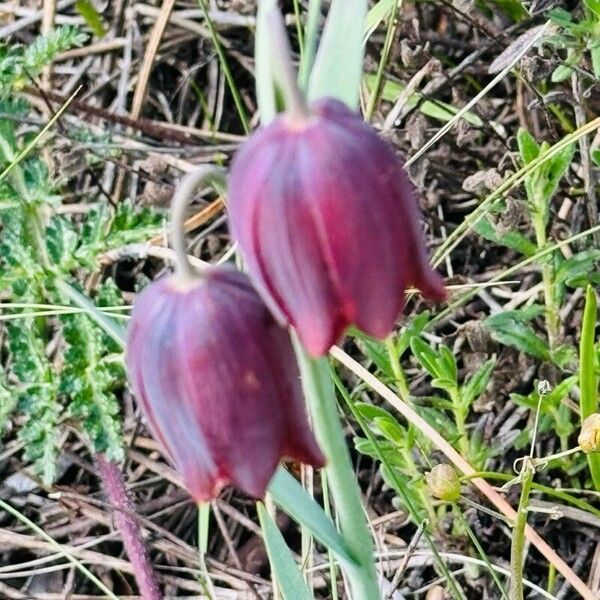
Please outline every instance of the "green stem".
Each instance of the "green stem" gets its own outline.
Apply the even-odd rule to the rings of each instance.
[[[416,505],[407,489],[405,478],[396,473],[396,468],[389,463],[377,440],[370,430],[366,421],[356,407],[336,372],[332,369],[331,376],[337,389],[344,399],[348,407],[375,451],[382,466],[387,472],[392,486],[399,495],[406,509],[411,516],[414,523],[421,523],[423,519],[422,511]],[[440,555],[437,547],[429,532],[430,524],[423,527],[423,535],[430,547],[435,563],[436,568],[445,579],[454,598],[461,600],[465,600],[465,596],[461,591],[457,581]],[[424,501],[428,514],[433,513],[434,522],[438,521],[429,496]]]
[[[464,457],[469,458],[470,450],[469,440],[466,427],[466,421],[467,415],[464,409],[458,389],[451,391],[450,392],[451,399],[453,408],[452,409],[458,433],[459,433],[459,448]]]
[[[302,60],[304,53],[304,34],[302,25],[301,20],[301,8],[298,0],[293,0],[293,5],[295,17],[296,30],[298,39],[298,43],[300,50],[300,59]]]
[[[511,549],[511,573],[510,596],[511,600],[523,600],[524,596],[523,578],[524,558],[525,532],[529,503],[529,497],[531,492],[534,469],[527,457],[522,473],[522,486],[517,515],[514,525]]]
[[[334,501],[342,533],[359,567],[344,566],[352,591],[354,600],[378,600],[380,596],[374,564],[374,548],[361,501],[360,491],[352,465],[339,416],[329,365],[326,358],[312,359],[297,340],[295,345],[302,376],[303,384],[316,436],[327,459],[327,464],[324,470],[327,477],[332,497]]]
[[[542,281],[544,297],[545,311],[545,321],[548,338],[548,342],[551,349],[554,349],[557,341],[559,329],[559,307],[556,301],[554,278],[554,268],[551,262],[552,255],[542,265]],[[546,247],[547,241],[545,217],[547,210],[546,204],[544,198],[540,197],[535,200],[535,209],[533,213],[532,218],[538,250],[542,250]]]
[[[211,185],[216,188],[225,187],[226,181],[224,172],[220,169],[210,166],[204,165],[185,175],[178,184],[171,202],[171,240],[176,259],[176,268],[175,275],[183,286],[197,278],[199,273],[191,264],[187,254],[185,235],[185,221],[186,211],[193,198],[194,191],[204,186]]]
[[[548,576],[546,590],[551,595],[555,586],[557,573],[556,568],[551,562],[548,567]]]

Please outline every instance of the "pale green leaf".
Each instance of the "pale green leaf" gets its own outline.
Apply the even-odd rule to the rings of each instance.
[[[356,109],[358,105],[360,80],[362,75],[363,59],[363,36],[368,3],[367,0],[332,0],[323,34],[309,82],[308,97],[313,100],[323,97],[333,97],[343,102],[351,108]]]
[[[292,475],[287,472],[284,468],[280,467],[270,483],[269,491],[275,503],[281,507],[292,518],[311,532],[316,538],[333,552],[341,562],[355,566],[356,564],[344,540],[324,511]]]
[[[285,600],[312,600],[312,595],[280,531],[263,504],[259,502],[257,506],[258,515],[268,556],[274,576]]]

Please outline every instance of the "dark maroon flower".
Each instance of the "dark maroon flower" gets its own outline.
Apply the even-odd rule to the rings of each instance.
[[[429,266],[419,224],[419,214],[413,188],[392,148],[363,120],[339,101],[326,98],[310,106],[311,116],[304,119],[283,114],[253,135],[240,149],[232,164],[228,201],[232,230],[259,291],[277,318],[294,326],[307,349],[315,356],[325,353],[349,325],[354,324],[369,334],[382,339],[390,332],[403,307],[406,287],[413,284],[430,300],[444,300],[445,292],[442,280]]]
[[[254,497],[262,497],[279,461],[285,457],[320,467],[324,461],[310,429],[305,410],[298,369],[288,332],[277,324],[244,274],[227,267],[208,269],[205,278],[183,285],[175,278],[166,278],[151,284],[137,299],[129,328],[126,359],[130,381],[153,433],[181,474],[190,493],[198,502],[213,498],[223,486],[232,483]]]

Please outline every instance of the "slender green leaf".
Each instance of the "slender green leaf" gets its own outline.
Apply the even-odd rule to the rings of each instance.
[[[504,233],[498,233],[491,221],[486,217],[482,217],[474,226],[474,230],[480,235],[486,239],[496,244],[503,245],[520,253],[528,257],[534,255],[537,249],[535,244],[521,233],[515,230],[508,231]]]
[[[555,275],[555,284],[569,283],[574,280],[578,282],[582,275],[587,276],[591,276],[597,274],[597,269],[594,268],[596,263],[600,260],[600,249],[593,249],[593,248],[578,253],[561,263],[556,270]]]
[[[364,39],[365,44],[382,21],[387,18],[387,17],[392,10],[395,4],[399,0],[379,0],[368,12],[366,19],[366,29]]]
[[[462,396],[466,403],[470,403],[482,393],[488,384],[495,365],[495,359],[490,359],[483,364],[463,385],[461,391]]]
[[[312,600],[312,595],[280,531],[266,509],[263,503],[259,502],[257,506],[258,515],[262,530],[266,548],[273,573],[285,600]]]
[[[407,108],[413,108],[418,106],[419,111],[428,116],[445,123],[451,120],[461,110],[449,104],[441,101],[434,101],[426,100],[419,92],[415,92],[407,98]],[[381,98],[389,102],[395,102],[400,95],[405,89],[405,84],[396,81],[386,80],[381,93]],[[473,112],[467,111],[462,116],[467,122],[475,127],[482,127],[484,123],[480,117]],[[365,74],[365,83],[371,92],[376,84],[376,76],[373,74]]]
[[[76,9],[83,18],[90,29],[97,37],[103,37],[106,33],[101,14],[96,9],[90,0],[78,0],[75,5]]]
[[[363,53],[363,37],[368,3],[367,0],[333,0],[330,7],[324,31],[309,82],[308,96],[311,101],[322,97],[331,97],[339,99],[353,109],[358,108],[359,86],[362,75]]]
[[[594,344],[597,313],[597,301],[595,293],[592,287],[588,286],[586,293],[586,300],[581,330],[579,380],[580,392],[580,412],[582,421],[592,414],[598,411],[598,382],[595,370],[595,351]],[[600,454],[590,453],[587,457],[592,477],[596,490],[600,490]]]
[[[546,342],[535,333],[530,327],[519,321],[510,319],[506,319],[501,321],[488,318],[485,322],[492,334],[492,337],[502,344],[514,347],[523,352],[524,352],[541,360],[548,361],[552,360],[550,350]]]
[[[559,65],[553,72],[551,76],[551,81],[554,83],[560,83],[566,80],[571,76],[573,72],[572,68],[566,65]]]
[[[415,337],[411,339],[410,344],[411,349],[414,355],[421,364],[428,372],[433,377],[438,377],[440,373],[438,366],[438,355],[427,343],[420,338]]]
[[[532,135],[527,130],[520,128],[517,134],[517,142],[520,154],[524,164],[528,164],[539,156],[540,151],[540,147]]]
[[[280,506],[285,512],[300,524],[307,528],[316,538],[333,552],[340,561],[353,566],[357,564],[350,552],[344,540],[324,511],[307,492],[297,480],[283,468],[279,468],[272,480],[269,487],[269,492],[276,504]]]

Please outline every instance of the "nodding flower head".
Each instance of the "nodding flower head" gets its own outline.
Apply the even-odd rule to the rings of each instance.
[[[320,467],[324,460],[310,429],[302,395],[298,369],[288,332],[275,321],[245,275],[227,266],[208,269],[203,279],[188,280],[184,286],[174,277],[163,279],[149,285],[136,300],[128,333],[126,360],[130,382],[153,433],[182,476],[191,495],[199,502],[214,498],[224,485],[233,484],[254,497],[262,497],[279,461],[285,457]]]
[[[404,305],[405,289],[413,284],[429,299],[440,301],[446,297],[442,279],[429,266],[419,225],[419,213],[413,188],[392,148],[355,113],[337,100],[325,99],[313,104],[304,119],[283,114],[253,135],[240,149],[232,164],[228,200],[232,230],[257,288],[277,318],[292,325],[311,355],[323,355],[351,324],[378,338],[385,337],[392,329]]]

